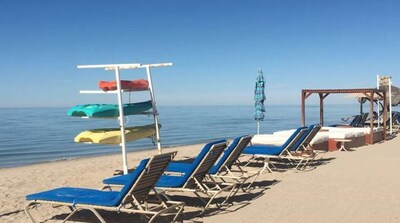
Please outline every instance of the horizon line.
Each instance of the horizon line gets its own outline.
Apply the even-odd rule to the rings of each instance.
[[[192,104],[188,104],[184,105],[159,105],[156,107],[201,107],[222,106],[228,106],[226,107],[233,106],[254,106],[254,104],[218,104],[210,104],[212,105],[200,104],[196,105]],[[48,105],[50,106],[8,106],[0,107],[0,109],[17,109],[15,108],[21,109],[26,108],[24,109],[35,108],[69,108],[74,106],[76,105],[68,106],[70,105],[60,106],[54,106]],[[264,107],[273,106],[301,106],[301,104],[275,104],[270,104],[266,103]],[[325,105],[357,105],[360,103],[325,103]],[[319,104],[317,103],[309,103],[311,104],[306,104],[306,108],[308,106],[319,106]],[[94,103],[92,104],[96,104],[97,103]],[[99,103],[98,104],[102,104],[100,103]]]

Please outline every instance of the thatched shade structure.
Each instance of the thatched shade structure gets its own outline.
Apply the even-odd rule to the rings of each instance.
[[[391,85],[391,90],[392,98],[391,96],[392,106],[398,106],[400,103],[400,88],[399,88],[395,86]],[[389,90],[389,86],[387,85],[381,85],[380,84],[379,89],[385,90],[387,93]]]

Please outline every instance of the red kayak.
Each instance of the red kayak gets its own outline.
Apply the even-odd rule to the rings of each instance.
[[[137,80],[131,80],[133,81],[127,80],[121,80],[121,89],[126,90],[144,90],[148,89],[149,84],[147,80],[141,79]],[[105,91],[117,90],[117,86],[116,81],[99,81],[99,88]]]

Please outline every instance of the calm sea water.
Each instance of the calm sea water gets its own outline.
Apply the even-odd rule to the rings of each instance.
[[[85,119],[66,116],[67,108],[0,108],[0,168],[20,166],[35,163],[102,155],[107,154],[120,153],[120,147],[116,146],[74,143],[73,138],[81,131],[95,128],[118,127],[116,119]],[[161,132],[161,142],[163,147],[201,143],[207,142],[214,139],[231,138],[245,134],[256,134],[256,123],[253,119],[253,106],[184,106],[180,107],[168,106],[160,106],[159,111],[159,120],[162,125]],[[300,125],[300,106],[291,105],[287,106],[267,105],[266,118],[261,124],[261,133],[271,133],[275,131],[296,128]],[[341,122],[340,118],[353,115],[359,111],[357,105],[325,105],[325,124],[333,124]],[[127,149],[131,151],[155,148],[152,142],[149,138],[127,143]],[[319,123],[319,106],[307,106],[306,125]],[[147,124],[152,123],[152,116],[128,116],[128,126]]]

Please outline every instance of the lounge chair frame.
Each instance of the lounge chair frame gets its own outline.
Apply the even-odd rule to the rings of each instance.
[[[155,189],[161,194],[169,201],[171,200],[170,196],[166,193],[175,192],[191,192],[195,194],[205,205],[202,209],[203,214],[211,205],[215,198],[223,192],[228,192],[228,194],[220,205],[216,204],[218,208],[227,203],[228,199],[234,194],[234,190],[236,187],[236,183],[232,183],[227,185],[222,185],[212,181],[211,187],[207,182],[203,182],[203,180],[210,169],[217,160],[223,151],[227,147],[226,142],[222,142],[212,145],[212,146],[198,165],[188,178],[182,187],[178,188],[172,187],[156,187]],[[201,196],[200,194],[204,194],[208,197],[208,201]]]
[[[225,160],[221,166],[216,174],[209,174],[209,178],[214,182],[218,179],[227,184],[229,181],[233,181],[237,184],[237,188],[235,192],[231,195],[234,196],[239,189],[242,189],[244,192],[249,189],[261,173],[261,170],[256,171],[252,172],[243,170],[239,165],[235,165],[237,163],[238,159],[247,145],[251,142],[252,136],[242,136],[236,146]],[[254,178],[245,189],[243,186],[250,178]],[[235,170],[231,167],[236,166]]]
[[[322,126],[318,124],[319,125],[315,125],[308,127],[310,128],[312,127],[311,131],[303,138],[302,142],[300,141],[298,142],[299,146],[296,147],[298,148],[294,148],[293,147],[294,151],[292,150],[288,153],[286,158],[290,161],[297,161],[297,165],[295,166],[295,170],[304,170],[308,163],[312,162],[316,157],[319,153],[313,150],[313,149],[309,147],[309,145],[312,140],[316,135],[322,127]]]
[[[274,168],[277,168],[276,167],[271,161],[271,159],[276,159],[280,160],[285,159],[291,161],[288,156],[288,155],[294,146],[303,135],[306,132],[307,128],[302,128],[296,135],[287,145],[278,155],[255,154],[254,154],[245,162],[244,167],[246,167],[252,163],[258,163],[263,162],[263,166],[261,170],[261,174],[268,170],[269,174],[273,172],[271,168],[269,167],[270,165]]]
[[[122,212],[130,214],[142,214],[145,216],[150,218],[148,222],[151,223],[158,217],[164,215],[174,213],[173,221],[175,221],[183,210],[184,206],[184,202],[171,201],[163,202],[161,199],[159,204],[152,204],[148,202],[148,197],[151,190],[155,191],[154,186],[157,181],[166,168],[168,164],[176,154],[176,152],[173,152],[156,155],[150,159],[145,169],[140,174],[128,192],[124,197],[118,206],[104,206],[84,204],[77,204],[62,202],[43,200],[36,200],[28,201],[25,206],[25,211],[31,222],[35,223],[35,220],[29,210],[32,206],[36,206],[39,204],[48,204],[52,205],[65,206],[69,207],[73,211],[62,221],[65,222],[78,212],[82,210],[89,210],[97,217],[100,222],[106,223],[103,217],[99,214],[98,210]]]

